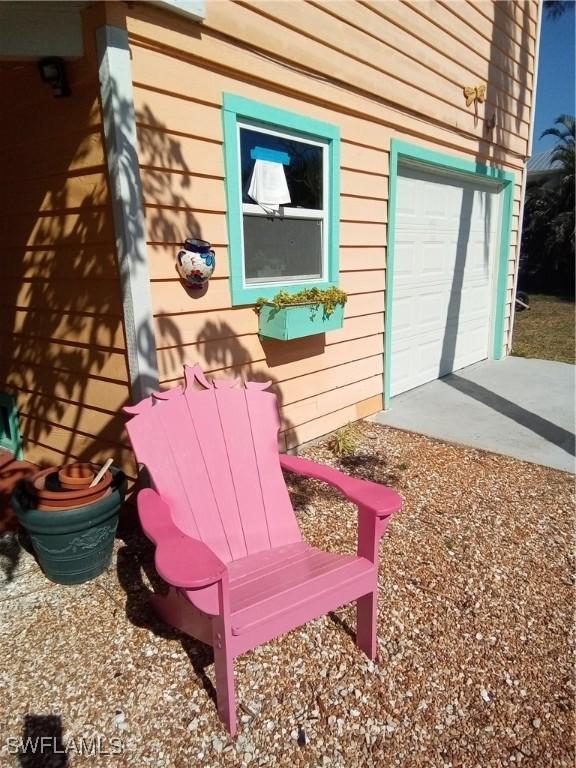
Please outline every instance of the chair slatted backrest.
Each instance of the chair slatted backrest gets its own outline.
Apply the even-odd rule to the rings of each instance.
[[[253,382],[240,387],[238,381],[223,380],[208,382],[199,366],[185,366],[186,389],[179,387],[164,393],[157,393],[124,411],[133,417],[126,425],[137,460],[147,468],[157,491],[170,507],[174,522],[184,532],[203,541],[226,563],[254,553],[300,540],[300,534],[280,466],[277,443],[279,420],[275,394],[265,391],[269,385]]]

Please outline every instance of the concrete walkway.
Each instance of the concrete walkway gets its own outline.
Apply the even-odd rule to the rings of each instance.
[[[566,363],[511,357],[498,361],[484,361],[392,398],[390,409],[371,418],[376,422],[487,450],[574,473],[575,469],[575,367]]]

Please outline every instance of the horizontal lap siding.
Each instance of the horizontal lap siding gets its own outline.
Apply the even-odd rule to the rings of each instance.
[[[522,171],[527,148],[533,83],[534,20],[515,6],[506,13],[486,8],[455,13],[450,3],[300,2],[297,7],[263,2],[210,3],[206,22],[198,26],[142,6],[132,8],[128,15],[142,182],[146,214],[153,308],[161,381],[166,387],[180,380],[182,363],[200,362],[209,372],[272,378],[281,401],[286,443],[289,447],[380,409],[381,401],[390,142],[393,137],[466,159],[493,164],[516,173],[510,260],[507,287],[509,301],[513,285]],[[257,317],[251,307],[231,307],[221,109],[223,92],[230,92],[340,126],[341,136],[341,285],[349,294],[343,330],[286,344],[259,339]],[[190,234],[210,240],[217,250],[217,270],[204,296],[189,296],[181,287],[174,265],[176,248]],[[477,115],[465,107],[462,88],[487,81],[489,96]],[[483,121],[498,112],[491,142],[486,140]],[[500,46],[504,39],[510,40],[511,57]],[[485,38],[488,25],[494,28],[494,42]]]
[[[463,112],[458,108],[459,121],[456,130],[444,120],[435,124],[424,111],[418,116],[382,104],[375,98],[368,98],[353,90],[314,78],[259,56],[256,52],[223,44],[207,30],[199,41],[194,40],[194,54],[201,74],[190,83],[190,63],[161,47],[162,41],[189,49],[189,37],[185,32],[160,29],[156,24],[139,19],[131,22],[134,33],[134,49],[142,51],[143,44],[158,50],[149,50],[146,59],[142,54],[133,59],[133,73],[136,84],[147,91],[145,104],[138,114],[138,121],[145,128],[168,131],[163,147],[153,150],[157,159],[168,154],[169,140],[177,133],[214,142],[221,129],[220,109],[221,93],[236,83],[228,73],[214,71],[215,61],[239,71],[243,95],[260,99],[264,89],[270,103],[273,89],[273,105],[289,109],[296,101],[306,103],[306,113],[313,118],[328,119],[338,113],[338,123],[351,141],[370,147],[388,148],[390,137],[411,138],[431,147],[451,147],[465,157],[471,156],[488,159],[497,152],[509,163],[520,167],[527,144],[525,140],[519,141],[514,123],[514,134],[500,136],[500,125],[496,139],[510,139],[513,147],[483,140],[484,128],[482,119],[476,120],[473,109]],[[462,86],[454,87],[454,105],[464,103],[462,87],[469,83],[463,82]],[[140,39],[141,35],[154,35],[146,42]],[[444,108],[443,115],[450,115],[450,109]],[[278,82],[283,82],[284,88],[279,92]],[[402,89],[398,83],[393,94]],[[156,69],[150,64],[157,61]],[[154,16],[150,10],[146,15]]]
[[[450,37],[447,30],[436,28],[432,36],[421,16],[415,15],[413,9],[405,7],[401,3],[367,4],[344,2],[328,6],[315,3],[324,10],[358,28],[364,28],[364,32],[376,40],[387,44],[396,52],[400,52],[421,66],[442,77],[447,83],[458,86],[470,80],[486,80],[490,74],[493,93],[488,93],[488,104],[495,103],[497,95],[508,93],[516,99],[520,96],[522,87],[518,79],[499,68],[496,62],[484,57],[474,49],[470,49],[465,42]],[[532,79],[528,74],[528,85]]]
[[[126,448],[121,408],[129,399],[120,292],[104,150],[102,142],[96,61],[86,59],[67,63],[72,95],[69,99],[54,99],[49,87],[41,83],[35,62],[3,69],[0,78],[8,93],[14,91],[19,96],[7,105],[0,123],[3,150],[0,198],[0,388],[16,395],[26,458],[32,462],[57,464],[76,459],[105,460],[108,456],[134,474],[134,462]]]

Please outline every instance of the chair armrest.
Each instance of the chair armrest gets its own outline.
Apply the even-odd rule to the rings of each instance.
[[[323,481],[339,490],[351,501],[363,509],[369,510],[379,519],[386,518],[402,508],[403,500],[395,491],[383,485],[374,482],[351,477],[328,466],[319,464],[310,460],[295,456],[280,453],[280,463],[282,468],[299,475]]]
[[[138,493],[138,511],[141,524],[146,536],[156,545],[155,563],[158,574],[167,582],[175,587],[192,589],[204,587],[220,581],[227,572],[226,566],[206,544],[182,532],[173,522],[169,507],[155,491],[147,488]]]

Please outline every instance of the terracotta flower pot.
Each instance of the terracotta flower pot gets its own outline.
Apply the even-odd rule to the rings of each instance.
[[[58,473],[58,476],[61,486],[66,489],[73,490],[84,487],[88,487],[96,476],[91,464],[78,462],[64,466]]]

